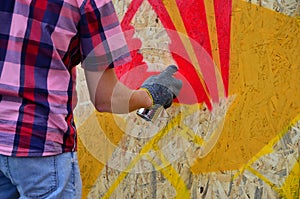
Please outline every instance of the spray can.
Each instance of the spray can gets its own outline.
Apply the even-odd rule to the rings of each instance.
[[[163,110],[163,106],[159,105],[160,104],[156,104],[151,107],[149,108],[141,108],[137,110],[137,115],[138,115],[147,121],[151,121],[152,122],[156,121],[156,120],[159,116]]]

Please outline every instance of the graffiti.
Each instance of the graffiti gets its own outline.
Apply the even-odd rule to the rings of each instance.
[[[211,110],[212,102],[218,102],[220,97],[227,96],[228,92],[229,58],[230,12],[231,14],[231,1],[225,1],[215,2],[215,5],[210,5],[214,2],[200,0],[191,2],[179,3],[175,1],[150,1],[149,2],[161,22],[171,41],[167,47],[180,69],[180,73],[189,82],[185,82],[182,95],[188,97],[181,98],[180,102],[189,104],[205,102]],[[134,27],[130,24],[132,19],[144,1],[137,0],[131,2],[125,16],[122,20],[122,27],[125,32],[129,30],[135,31]],[[137,60],[142,58],[136,54],[140,52],[135,49],[131,51],[134,59],[130,66],[123,66],[129,69],[142,65],[144,63]],[[197,98],[195,99],[189,97],[191,92],[186,88],[186,84],[190,84]],[[211,9],[213,18],[211,21],[206,14]],[[136,43],[136,39],[128,38],[128,44]],[[118,76],[123,77],[125,69],[121,68]],[[216,31],[212,31],[209,25],[215,27]],[[217,40],[213,43],[211,37]],[[146,67],[144,72],[148,73]],[[217,6],[221,6],[220,10]],[[128,85],[132,85],[131,81]]]
[[[297,68],[297,45],[292,42],[300,38],[297,20],[256,6],[243,1],[200,0],[192,1],[174,1],[133,0],[127,2],[126,10],[121,18],[122,25],[133,58],[132,62],[115,69],[118,76],[128,87],[137,88],[149,76],[157,73],[165,67],[164,62],[177,64],[180,70],[176,76],[184,81],[183,91],[171,108],[164,112],[160,120],[153,124],[142,121],[134,113],[127,116],[93,113],[78,130],[85,133],[80,134],[80,142],[92,157],[86,158],[96,165],[92,176],[88,174],[85,182],[92,186],[96,184],[96,179],[106,168],[106,172],[111,168],[118,172],[101,194],[101,198],[111,198],[130,174],[152,173],[160,172],[172,187],[175,192],[170,196],[177,198],[197,198],[175,165],[185,157],[189,164],[189,169],[194,177],[200,174],[221,171],[230,171],[228,186],[240,182],[241,175],[246,179],[256,179],[263,182],[281,195],[291,196],[296,194],[290,188],[298,185],[292,176],[299,173],[298,157],[290,155],[292,168],[290,172],[278,182],[270,180],[278,174],[268,174],[260,164],[276,153],[274,148],[281,143],[283,138],[291,136],[293,140],[289,145],[297,147],[297,137],[295,132],[290,132],[289,128],[298,122],[300,107],[300,95],[292,94],[293,98],[289,98],[281,93],[290,94],[300,86],[292,84],[296,74],[300,72]],[[137,26],[136,17],[147,4],[147,9],[152,11],[153,26]],[[151,59],[155,53],[161,56],[168,55],[168,61]],[[233,196],[234,187],[219,194]],[[280,46],[277,41],[285,37],[286,45]],[[278,30],[279,25],[286,27],[286,31]],[[102,174],[107,180],[110,174]],[[264,16],[257,19],[257,15]]]

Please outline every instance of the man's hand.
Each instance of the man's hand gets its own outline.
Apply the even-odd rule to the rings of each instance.
[[[146,89],[151,97],[153,101],[153,105],[158,104],[164,107],[165,109],[171,106],[173,99],[177,97],[182,87],[182,81],[177,79],[173,77],[173,74],[179,69],[174,65],[170,65],[163,71],[158,75],[152,76],[150,77],[142,84],[141,89]]]
[[[148,95],[146,91],[140,90],[133,90],[129,88],[120,82],[117,77],[114,69],[107,69],[102,71],[91,71],[85,70],[85,74],[87,82],[87,85],[89,90],[90,98],[95,107],[97,111],[102,112],[110,112],[120,114],[128,113],[137,109],[150,107],[152,105],[152,101],[151,96]]]

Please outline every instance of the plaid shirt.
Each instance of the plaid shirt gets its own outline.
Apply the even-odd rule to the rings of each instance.
[[[114,67],[129,61],[130,57],[112,2],[107,0],[0,0],[0,7],[0,137],[0,154],[11,156],[47,156],[76,150],[76,130],[73,119],[73,101],[76,65],[80,63],[89,70],[97,70],[104,67]]]

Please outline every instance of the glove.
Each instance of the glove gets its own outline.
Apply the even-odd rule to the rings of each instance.
[[[153,104],[158,104],[164,107],[165,109],[170,107],[173,101],[173,99],[177,97],[182,87],[182,81],[177,79],[173,77],[173,74],[179,69],[174,65],[170,65],[163,71],[158,75],[156,75],[152,76],[145,80],[146,81],[142,84],[141,89],[146,89],[146,90],[152,99],[153,100]]]

